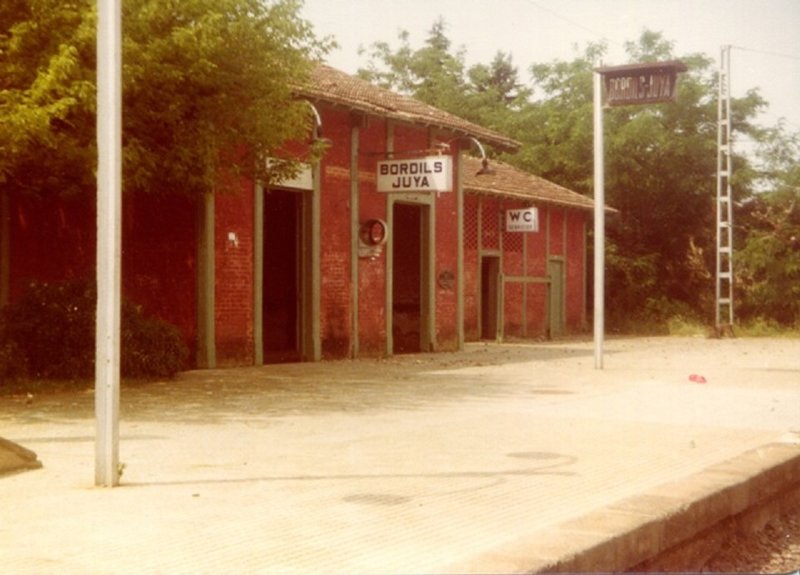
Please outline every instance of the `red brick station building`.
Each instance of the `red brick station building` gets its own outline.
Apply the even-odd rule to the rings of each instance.
[[[309,102],[317,122],[317,133],[330,144],[321,160],[306,166],[296,178],[267,189],[256,181],[238,181],[234,191],[205,198],[125,196],[123,212],[123,292],[148,312],[177,325],[194,351],[194,365],[200,368],[385,355],[462,349],[465,341],[550,337],[586,329],[587,227],[593,208],[593,200],[497,161],[483,162],[484,146],[513,153],[519,142],[417,101],[380,88],[321,64],[297,95]],[[94,199],[83,197],[33,198],[0,192],[0,305],[16,299],[31,280],[50,281],[92,277],[95,264],[96,225]]]

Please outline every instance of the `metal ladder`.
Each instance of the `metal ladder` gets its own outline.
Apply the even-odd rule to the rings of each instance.
[[[715,301],[715,328],[718,336],[733,335],[734,314],[733,297],[733,212],[731,188],[732,165],[731,158],[730,66],[730,46],[722,46],[721,53],[719,75],[718,114],[718,130],[716,216],[716,278]]]

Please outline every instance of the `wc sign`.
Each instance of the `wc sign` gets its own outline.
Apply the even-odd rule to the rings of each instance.
[[[506,232],[539,232],[539,227],[538,208],[534,207],[523,209],[512,209],[506,211]]]

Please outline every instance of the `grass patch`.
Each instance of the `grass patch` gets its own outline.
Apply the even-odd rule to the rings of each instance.
[[[669,335],[674,336],[686,337],[703,336],[707,336],[709,332],[709,327],[693,319],[687,319],[682,316],[677,316],[667,320],[667,330]]]
[[[736,336],[743,337],[748,337],[795,338],[800,338],[800,325],[792,326],[784,326],[773,320],[759,318],[735,325],[734,332]]]

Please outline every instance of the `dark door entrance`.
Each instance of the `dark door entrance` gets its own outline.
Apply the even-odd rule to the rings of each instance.
[[[481,259],[481,282],[480,286],[481,292],[480,304],[481,320],[481,339],[497,340],[498,336],[498,328],[499,324],[498,319],[499,310],[500,280],[500,258],[497,256],[483,256]]]
[[[420,352],[423,325],[422,298],[423,286],[422,259],[423,237],[423,207],[418,205],[395,203],[393,210],[393,243],[392,326],[393,348],[394,353],[409,353]]]
[[[282,190],[273,190],[265,193],[264,206],[263,293],[263,350],[265,363],[299,361],[301,282],[301,221],[302,193]]]

